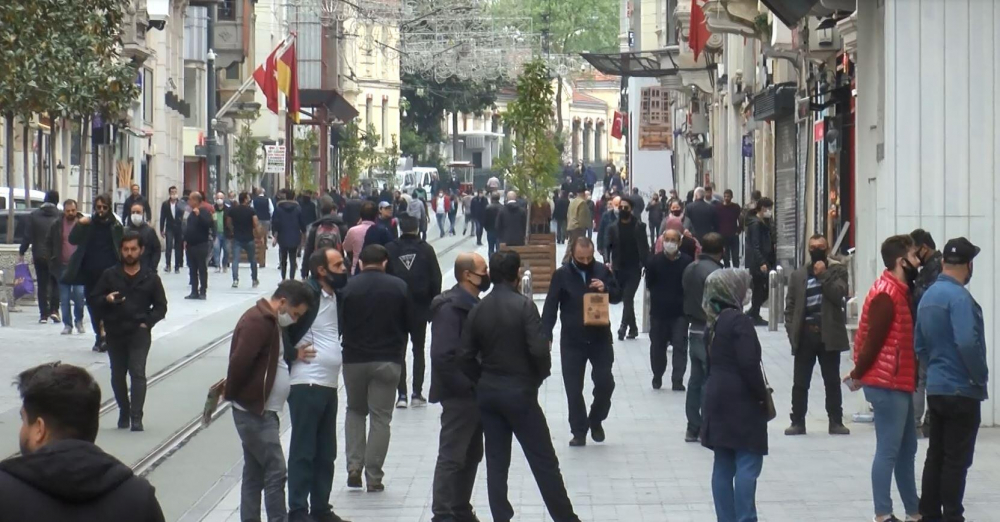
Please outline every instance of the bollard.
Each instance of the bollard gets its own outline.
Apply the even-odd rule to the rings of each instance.
[[[644,289],[643,296],[642,321],[641,332],[648,334],[651,328],[650,321],[650,301],[651,297],[648,289]]]
[[[531,271],[528,269],[526,269],[522,277],[521,282],[521,294],[529,297],[533,296],[532,283],[533,283]]]
[[[785,276],[783,267],[779,265],[776,268],[776,280],[777,300],[774,301],[776,310],[776,323],[783,323],[784,317],[785,293]]]
[[[6,289],[5,274],[3,270],[0,270],[0,327],[10,326],[9,304],[6,299]]]
[[[777,273],[775,270],[771,270],[768,275],[768,283],[769,297],[770,301],[768,305],[768,331],[777,331],[777,307],[776,303],[777,289]]]

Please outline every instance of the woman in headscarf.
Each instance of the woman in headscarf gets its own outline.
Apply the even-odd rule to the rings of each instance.
[[[752,321],[743,311],[752,282],[749,272],[743,269],[722,269],[712,273],[706,281],[703,303],[709,326],[714,332],[709,348],[709,375],[705,388],[701,437],[703,446],[715,452],[712,488],[717,517],[720,522],[756,521],[755,492],[764,457],[768,452],[767,429],[768,415],[766,406],[769,393],[762,374],[761,347]]]

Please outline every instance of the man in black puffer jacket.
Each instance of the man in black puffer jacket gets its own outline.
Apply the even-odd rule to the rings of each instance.
[[[17,385],[23,402],[20,441],[21,455],[0,462],[0,513],[4,522],[75,522],[108,521],[161,522],[164,518],[153,488],[146,480],[135,476],[130,468],[94,444],[98,432],[101,397],[100,388],[87,371],[79,367],[51,362],[25,371],[17,377]]]
[[[21,262],[30,245],[38,288],[37,297],[40,313],[40,323],[47,323],[50,317],[57,325],[59,320],[59,286],[54,274],[50,270],[50,251],[46,237],[53,224],[62,216],[62,212],[57,208],[59,193],[55,191],[48,191],[45,195],[43,206],[31,212],[19,252],[19,260]]]

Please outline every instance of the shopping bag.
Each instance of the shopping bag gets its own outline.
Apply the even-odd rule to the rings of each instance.
[[[26,263],[19,263],[15,265],[14,274],[13,296],[15,300],[28,295],[33,295],[35,291],[34,282],[29,268]]]
[[[583,324],[586,326],[610,326],[609,297],[607,293],[600,293],[593,292],[584,294],[584,313]]]

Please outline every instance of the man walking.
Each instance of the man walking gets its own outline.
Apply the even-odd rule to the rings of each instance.
[[[913,288],[912,309],[916,312],[919,308],[920,301],[926,292],[937,280],[942,271],[942,253],[936,250],[936,245],[930,233],[922,229],[915,229],[910,235],[917,249],[917,256],[921,262],[921,268]],[[917,387],[914,394],[914,401],[915,419],[919,437],[929,437],[929,425],[925,423],[925,402],[927,379],[927,367],[918,360],[918,376]]]
[[[251,202],[258,218],[259,223],[264,226],[265,240],[271,234],[271,220],[275,209],[272,200],[267,197],[263,188],[259,188],[256,195]]]
[[[230,251],[231,229],[227,228],[226,219],[230,205],[226,202],[224,193],[220,191],[216,193],[213,211],[213,217],[214,221],[213,232],[213,245],[212,262],[216,270],[216,273],[229,271],[230,263]]]
[[[147,221],[151,216],[151,212],[149,204],[146,198],[141,195],[139,184],[132,184],[130,188],[130,194],[126,199],[123,205],[122,221],[128,224],[132,206],[137,203],[142,206],[142,214]]]
[[[414,322],[410,329],[410,339],[412,344],[413,362],[411,404],[416,407],[426,405],[426,400],[422,394],[422,389],[425,371],[425,344],[427,324],[430,320],[431,303],[441,293],[442,277],[435,248],[419,237],[419,229],[416,219],[406,215],[401,219],[402,237],[386,246],[389,257],[386,273],[402,279],[406,284],[410,295]],[[397,408],[407,408],[407,376],[404,350],[398,387]]]
[[[63,277],[64,282],[83,286],[95,336],[93,351],[105,351],[100,304],[90,299],[97,282],[106,270],[116,265],[120,258],[123,227],[111,213],[110,197],[101,193],[94,200],[94,217],[85,216],[78,219],[69,236],[69,244],[77,247],[73,253]]]
[[[186,244],[187,258],[190,274],[192,292],[184,299],[196,299],[205,300],[207,296],[207,283],[208,279],[207,264],[211,246],[211,231],[213,224],[213,219],[210,211],[202,207],[203,198],[199,192],[192,192],[189,197],[190,213],[188,217],[184,237]]]
[[[589,206],[585,196],[581,195],[571,194],[567,210],[567,223],[566,227],[567,231],[566,241],[569,246],[566,250],[563,260],[563,264],[570,259],[572,252],[572,246],[576,243],[576,239],[585,236],[587,231],[592,228],[593,220]]]
[[[964,521],[963,500],[968,470],[972,463],[978,430],[981,423],[981,403],[988,398],[988,366],[982,309],[966,287],[970,283],[973,272],[973,261],[981,249],[963,237],[948,241],[944,248],[942,272],[937,281],[923,295],[917,317],[915,348],[922,366],[927,368],[927,397],[930,438],[923,474],[920,513],[924,520]]]
[[[40,315],[39,324],[46,324],[50,319],[55,324],[59,324],[59,294],[58,283],[50,269],[50,255],[46,235],[52,227],[53,223],[59,221],[61,214],[57,206],[59,199],[59,194],[55,191],[49,191],[45,194],[42,206],[30,213],[19,250],[18,262],[22,263],[26,252],[30,246],[37,284],[37,298]]]
[[[624,197],[619,204],[617,221],[608,227],[605,245],[608,258],[608,266],[613,269],[615,278],[621,286],[623,292],[624,312],[617,336],[620,341],[625,339],[627,329],[629,339],[635,339],[638,335],[638,328],[635,315],[634,298],[639,287],[643,267],[649,258],[649,247],[645,224],[639,222],[633,215],[633,202]]]
[[[538,402],[538,389],[550,373],[551,363],[550,344],[547,340],[537,309],[530,297],[519,294],[516,288],[521,263],[519,255],[513,251],[501,251],[491,257],[489,271],[494,280],[494,288],[470,313],[465,326],[458,361],[476,385],[476,393],[484,428],[488,492],[493,521],[512,521],[515,512],[508,499],[508,480],[512,437],[516,436],[521,445],[549,513],[554,522],[579,522],[567,494],[544,414]]]
[[[308,260],[313,252],[322,248],[333,248],[343,253],[343,239],[346,235],[348,230],[337,210],[334,200],[329,196],[323,196],[320,200],[320,218],[311,224],[307,232],[303,254],[303,259]],[[309,276],[309,267],[307,263],[302,270],[303,280]]]
[[[126,232],[133,232],[141,238],[142,252],[140,259],[140,263],[143,268],[147,268],[155,273],[158,271],[158,265],[161,255],[161,246],[159,238],[153,228],[146,223],[146,219],[143,208],[142,203],[133,203],[126,226]]]
[[[163,522],[164,516],[156,499],[154,488],[144,479],[134,475],[129,467],[94,444],[98,434],[101,399],[100,387],[86,370],[76,366],[55,362],[34,367],[20,373],[15,382],[22,401],[20,435],[20,455],[0,461],[0,511],[5,521],[44,521],[53,522],[129,521]]]
[[[152,268],[142,265],[140,260],[144,246],[140,235],[130,230],[121,240],[121,264],[105,271],[90,296],[95,305],[102,308],[100,313],[104,321],[110,362],[112,387],[119,410],[118,428],[134,431],[143,431],[143,409],[147,387],[146,362],[151,344],[151,329],[166,316],[167,300],[160,278]],[[131,380],[131,398],[126,381],[126,372]]]
[[[794,271],[789,278],[784,315],[785,328],[791,347],[794,361],[791,418],[791,426],[785,430],[785,435],[806,435],[805,419],[808,403],[808,392],[815,364],[818,359],[825,388],[827,413],[829,421],[828,431],[832,435],[847,435],[851,433],[843,423],[842,396],[840,378],[841,353],[847,351],[850,346],[847,334],[844,301],[848,293],[848,276],[846,266],[828,258],[828,242],[822,234],[815,234],[808,242],[810,260],[808,264]]]
[[[171,254],[174,254],[174,263],[175,273],[179,273],[183,263],[182,259],[183,251],[183,221],[185,205],[178,198],[178,188],[172,185],[169,189],[169,198],[162,203],[160,213],[160,235],[164,237],[166,256],[166,273],[171,271]]]
[[[595,442],[604,442],[605,434],[602,423],[607,418],[615,385],[612,369],[614,357],[610,323],[601,326],[584,324],[585,301],[590,293],[607,293],[610,304],[621,302],[621,291],[611,271],[604,265],[594,260],[594,243],[585,237],[579,237],[568,247],[571,252],[571,260],[562,264],[553,275],[542,313],[543,330],[551,340],[559,309],[562,321],[560,344],[563,377],[569,408],[569,422],[572,435],[570,446],[585,446],[588,431]],[[588,414],[583,393],[586,367],[589,360],[592,368],[593,390],[594,398]]]
[[[725,267],[740,268],[740,235],[743,230],[742,216],[743,208],[733,202],[733,190],[725,189],[723,198],[723,202],[714,206],[718,221],[718,231],[723,237],[725,245],[724,254],[724,261]]]
[[[767,301],[769,292],[768,278],[769,270],[775,266],[775,254],[772,239],[770,221],[772,214],[773,203],[769,198],[763,197],[757,201],[755,217],[747,223],[746,250],[746,264],[751,274],[753,283],[751,307],[748,314],[758,327],[767,325],[767,321],[760,317],[760,307]]]
[[[497,251],[499,246],[499,240],[497,226],[498,218],[503,207],[500,202],[500,195],[497,193],[491,193],[491,203],[485,209],[483,213],[483,227],[486,233],[488,246],[488,255],[491,255]]]
[[[361,204],[360,213],[360,222],[350,227],[349,231],[344,239],[343,246],[345,254],[349,256],[351,266],[349,272],[352,274],[357,274],[360,266],[360,255],[365,246],[365,242],[368,230],[372,227],[377,216],[377,211],[376,204],[370,201],[366,201]]]
[[[526,244],[527,221],[528,218],[526,209],[518,199],[518,194],[514,191],[509,191],[506,196],[507,200],[504,206],[499,212],[496,225],[499,243],[509,246],[522,246]]]
[[[256,255],[255,235],[259,227],[259,220],[257,215],[250,205],[251,198],[247,192],[241,192],[239,196],[239,204],[231,207],[227,215],[228,227],[233,233],[232,264],[233,288],[239,288],[239,264],[242,252],[246,252],[247,258],[251,269],[252,285],[255,289],[258,285],[258,265]]]
[[[485,196],[482,189],[480,189],[472,200],[470,209],[477,239],[477,246],[482,246],[482,238],[484,226],[484,214],[489,202]]]
[[[718,217],[715,206],[706,199],[706,194],[705,189],[699,187],[694,190],[693,201],[684,207],[684,212],[687,223],[685,223],[685,228],[691,230],[697,240],[700,242],[706,234],[719,231]]]
[[[489,289],[491,282],[485,259],[476,253],[462,253],[456,259],[454,267],[457,285],[435,298],[432,304],[431,380],[430,399],[432,403],[440,403],[442,408],[438,455],[433,480],[432,522],[479,522],[470,503],[478,467],[483,455],[483,428],[472,382],[456,359],[469,312],[479,301],[479,294]]]
[[[343,372],[347,396],[346,439],[348,487],[361,488],[363,471],[365,475],[368,492],[384,492],[383,467],[389,444],[394,392],[399,382],[407,338],[414,323],[414,318],[406,284],[401,280],[385,273],[389,257],[388,251],[380,245],[371,245],[363,249],[359,258],[362,271],[352,278],[342,293],[342,320]],[[371,426],[366,437],[366,419],[371,416]]]
[[[568,214],[570,203],[570,197],[575,197],[575,192],[568,195],[566,191],[556,191],[552,216],[556,223],[556,240],[559,245],[566,241],[567,237]]]
[[[279,266],[282,279],[288,278],[295,279],[297,270],[297,252],[301,245],[303,233],[305,232],[307,224],[304,220],[299,203],[295,201],[291,190],[285,189],[281,194],[281,198],[272,216],[272,230],[274,235],[273,244],[279,246]]]
[[[242,444],[244,463],[240,510],[240,520],[261,520],[261,493],[263,489],[268,521],[284,522],[288,521],[285,501],[286,465],[280,439],[279,416],[289,395],[290,387],[289,369],[283,354],[285,350],[282,329],[290,326],[307,313],[309,305],[316,296],[305,283],[286,279],[280,283],[271,297],[261,299],[240,318],[233,332],[225,389],[225,398],[233,403],[233,419]],[[302,358],[309,355],[303,349]]]
[[[691,369],[686,394],[686,408],[687,428],[685,434],[685,442],[698,442],[702,424],[701,406],[704,390],[708,375],[708,353],[706,335],[709,328],[703,304],[706,280],[715,271],[723,268],[721,260],[723,255],[724,242],[722,236],[716,233],[710,233],[705,235],[701,244],[702,250],[698,260],[687,266],[682,276],[682,284],[684,299],[684,313],[689,323],[688,342]]]
[[[290,390],[288,401],[292,432],[288,458],[288,478],[289,522],[346,522],[333,512],[329,501],[332,488],[337,445],[336,422],[338,403],[338,384],[342,361],[336,291],[345,287],[348,278],[342,254],[334,249],[322,248],[317,250],[307,259],[312,274],[306,284],[313,290],[314,296],[307,312],[293,325],[286,328],[284,359],[290,367]]]
[[[687,351],[688,325],[684,310],[684,291],[682,282],[684,271],[694,260],[680,251],[681,235],[677,230],[668,230],[663,233],[663,251],[651,257],[646,266],[646,285],[650,293],[650,362],[653,375],[652,384],[653,389],[657,390],[662,387],[662,377],[667,367],[667,345],[673,346],[673,367],[671,379],[673,391],[685,391],[683,380],[687,367]]]
[[[78,218],[76,201],[69,199],[63,202],[63,217],[54,222],[46,236],[50,262],[50,271],[58,282],[63,325],[62,335],[72,334],[74,325],[78,334],[84,334],[83,318],[85,298],[83,286],[63,279],[77,246],[70,243],[69,238]],[[73,307],[71,312],[71,301]]]

